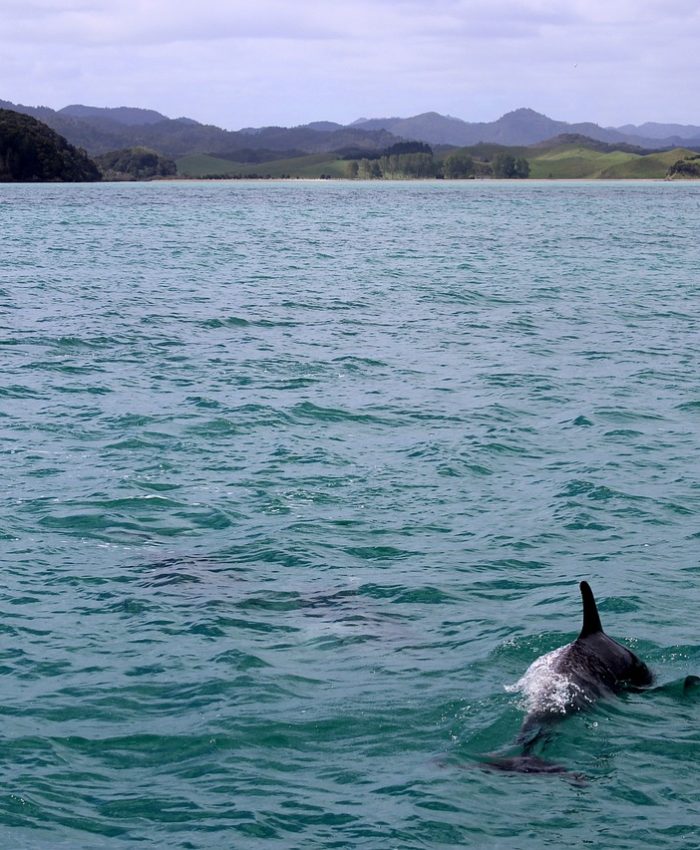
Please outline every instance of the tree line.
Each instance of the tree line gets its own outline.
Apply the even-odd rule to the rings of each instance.
[[[177,172],[176,163],[172,160],[164,157],[152,150],[140,147],[109,152],[94,157],[94,161],[102,173],[103,179],[112,180],[143,180],[158,177],[175,176]]]
[[[527,159],[504,153],[497,154],[492,161],[476,160],[470,155],[461,151],[454,151],[441,160],[436,158],[429,146],[422,143],[404,143],[393,146],[381,155],[346,160],[346,176],[352,179],[400,179],[423,178],[466,179],[477,177],[488,177],[512,179],[523,179],[529,177],[530,167]],[[407,151],[401,147],[413,149]],[[420,150],[415,149],[420,144]]]

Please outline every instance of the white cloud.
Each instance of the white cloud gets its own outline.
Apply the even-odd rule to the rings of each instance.
[[[99,4],[82,0],[65,3],[38,0],[26,6],[11,0],[10,4],[0,1],[0,12],[13,18],[12,39],[73,45],[106,44],[129,45],[228,39],[262,38],[309,39],[330,37],[342,34],[325,27],[314,13],[314,2],[294,5],[276,0],[261,0],[254,4],[221,0],[206,0],[197,4],[172,3],[161,0],[113,0]]]
[[[256,0],[201,0],[195,5],[152,0],[0,0],[0,50],[3,56],[3,99],[60,106],[70,102],[151,106],[172,115],[183,114],[232,127],[268,123],[297,123],[322,117],[345,121],[363,114],[411,114],[432,108],[473,120],[491,120],[508,109],[527,104],[560,118],[618,123],[641,120],[696,120],[687,110],[694,101],[699,64],[696,47],[700,33],[700,3],[695,0],[518,0],[393,0]]]

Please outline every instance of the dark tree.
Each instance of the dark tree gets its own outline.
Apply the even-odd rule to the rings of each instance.
[[[697,156],[677,161],[668,168],[667,177],[673,177],[675,176],[689,178],[700,178],[700,157]]]
[[[444,162],[444,176],[449,179],[461,179],[470,177],[474,175],[474,162],[471,156],[466,153],[455,152],[448,155]]]
[[[398,142],[385,149],[382,153],[386,156],[410,154],[417,153],[430,154],[432,157],[433,151],[429,144],[417,141],[409,141],[405,142]]]
[[[509,154],[498,153],[493,161],[492,168],[494,177],[501,178],[528,178],[530,171],[529,162],[524,158],[516,158]]]
[[[515,165],[513,177],[518,178],[524,179],[529,177],[530,172],[530,168],[528,160],[524,158],[520,157],[515,159]]]
[[[173,160],[163,157],[153,150],[141,147],[120,150],[98,155],[94,159],[104,178],[108,180],[141,180],[176,175],[177,167]]]

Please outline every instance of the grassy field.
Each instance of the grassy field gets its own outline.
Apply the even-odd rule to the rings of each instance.
[[[579,142],[527,147],[505,147],[493,144],[482,144],[462,149],[478,163],[490,163],[498,153],[508,153],[515,157],[525,157],[530,165],[530,177],[537,179],[664,179],[669,167],[677,161],[693,155],[692,151],[680,148],[669,151],[642,154],[621,150],[602,151]],[[191,155],[177,159],[177,176],[194,178],[213,177],[245,177],[250,175],[275,178],[290,177],[295,178],[346,177],[347,163],[328,153],[323,153],[259,163],[243,163],[204,154]]]
[[[618,167],[638,156],[620,151],[605,153],[600,152],[576,145],[568,146],[548,151],[538,156],[530,156],[528,160],[530,164],[530,177],[535,178],[570,179],[581,178],[600,178],[607,169]],[[659,176],[664,176],[666,168]]]
[[[679,160],[693,156],[695,152],[682,148],[677,148],[669,151],[646,155],[629,161],[612,166],[599,176],[606,178],[652,178],[665,176],[669,167]]]
[[[277,160],[260,163],[241,163],[204,154],[191,155],[181,158],[176,161],[179,176],[196,178],[216,176],[241,177],[253,174],[264,177],[278,178],[287,176],[296,177],[319,178],[323,175],[330,175],[334,177],[345,177],[346,162],[326,153],[322,153],[288,159]]]
[[[571,145],[547,151],[538,156],[529,157],[532,178],[550,178],[557,179],[568,178],[641,179],[661,179],[665,177],[669,166],[686,156],[692,155],[691,151],[680,148],[665,152],[642,155],[622,151],[600,152],[578,145]]]

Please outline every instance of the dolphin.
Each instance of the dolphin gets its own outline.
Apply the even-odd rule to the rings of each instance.
[[[482,764],[497,770],[527,773],[568,773],[564,767],[547,761],[532,753],[534,745],[543,738],[553,723],[570,714],[587,709],[598,700],[628,690],[638,690],[649,687],[653,682],[653,676],[646,664],[629,649],[606,635],[603,629],[592,590],[585,580],[579,585],[583,603],[583,622],[580,634],[575,641],[546,654],[535,660],[520,680],[508,690],[524,692],[528,703],[528,711],[516,741],[522,748],[522,755],[508,758],[488,757]]]

